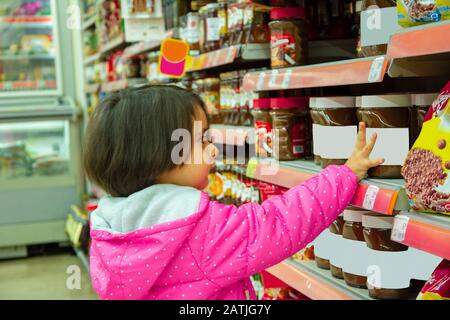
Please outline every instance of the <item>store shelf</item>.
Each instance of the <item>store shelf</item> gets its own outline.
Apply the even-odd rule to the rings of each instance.
[[[359,184],[354,197],[351,203],[354,206],[380,213],[390,215],[400,211],[409,210],[408,200],[404,188],[404,181],[400,179],[365,179]],[[256,166],[251,175],[256,179],[288,188],[291,188],[311,178],[323,170],[320,166],[315,165],[312,161],[301,160],[276,162],[266,162],[262,159]]]
[[[50,16],[8,16],[4,17],[0,17],[0,27],[30,27],[28,28],[35,27],[51,27],[53,23],[53,18]]]
[[[324,63],[298,67],[268,70],[270,71],[248,73],[244,79],[244,89],[250,91],[258,91],[279,90],[318,87],[334,86],[382,82],[388,65],[388,59],[384,56],[375,56],[375,57],[352,59],[334,62]]]
[[[354,288],[346,285],[344,281],[336,278],[332,277],[330,271],[320,269],[316,266],[314,261],[299,261],[288,259],[266,270],[267,271],[295,289],[314,300],[371,300],[366,289],[362,289]]]
[[[441,22],[428,24],[420,26],[405,29],[393,35],[390,40],[387,54],[389,58],[394,59],[413,57],[450,52],[450,20]]]
[[[4,192],[20,190],[36,189],[49,188],[61,188],[73,186],[75,185],[75,179],[70,176],[66,175],[64,176],[49,176],[51,177],[39,176],[25,177],[13,179],[0,179],[0,192]]]
[[[204,70],[234,63],[239,59],[244,61],[265,60],[270,59],[270,53],[269,44],[248,44],[244,45],[237,45],[206,53],[205,53],[193,58],[192,67],[188,70],[189,72]]]
[[[446,259],[450,259],[450,216],[445,216],[436,214],[432,214],[411,212],[407,212],[396,216],[393,230],[392,239],[409,246],[429,253]]]
[[[212,124],[210,128],[211,135],[214,143],[219,144],[223,144],[241,146],[245,145],[245,143],[254,143],[255,139],[255,133],[254,128],[250,127],[239,126],[221,125],[216,125]]]
[[[84,59],[84,65],[86,66],[91,64],[99,60],[101,56],[101,54],[100,53],[96,53],[96,54],[89,56]]]
[[[392,62],[388,70],[389,77],[404,77],[431,76],[446,75],[450,69],[450,21],[443,21],[443,22],[428,24],[406,29],[392,36],[388,48],[388,56]]]
[[[54,80],[41,80],[37,81],[35,80],[32,80],[28,81],[10,81],[0,82],[0,90],[6,90],[4,91],[12,90],[10,91],[31,90],[44,90],[48,89],[49,90],[56,89],[56,81]]]
[[[94,25],[97,19],[97,15],[96,14],[92,15],[92,16],[87,18],[82,24],[82,30],[85,30],[89,28]]]
[[[79,248],[72,245],[73,250],[74,250],[87,272],[90,274],[90,269],[89,256],[83,251]]]
[[[100,51],[102,56],[106,56],[107,55],[111,52],[125,45],[126,44],[124,35],[122,35],[118,37],[101,46],[101,50]]]
[[[153,40],[155,41],[141,42],[132,45],[128,47],[124,50],[123,58],[130,58],[134,56],[142,54],[148,51],[156,50],[160,47],[162,40]]]
[[[0,55],[0,61],[12,61],[31,60],[46,60],[53,61],[55,58],[55,56],[50,54],[30,54],[24,55],[26,54],[21,54],[19,55]]]

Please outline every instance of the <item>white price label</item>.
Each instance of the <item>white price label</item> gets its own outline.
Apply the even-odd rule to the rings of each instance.
[[[290,83],[291,81],[292,73],[292,69],[289,69],[285,71],[285,75],[284,75],[282,84],[282,88],[285,89],[289,88]]]
[[[265,72],[261,72],[258,77],[257,86],[256,84],[256,89],[257,91],[261,91],[263,89],[264,85],[265,76]]]
[[[274,88],[276,85],[277,76],[279,72],[277,72],[279,71],[275,69],[271,71],[271,76],[269,80],[269,88]]]
[[[410,219],[406,216],[399,215],[395,217],[394,223],[391,235],[391,240],[398,242],[400,242],[404,241],[408,224],[409,220]]]
[[[369,75],[368,80],[369,83],[378,82],[382,77],[382,72],[384,64],[385,58],[386,57],[378,57],[373,60]]]
[[[364,196],[363,208],[368,210],[372,210],[374,207],[377,196],[379,192],[380,188],[374,185],[370,185],[367,190],[366,193],[365,198]]]

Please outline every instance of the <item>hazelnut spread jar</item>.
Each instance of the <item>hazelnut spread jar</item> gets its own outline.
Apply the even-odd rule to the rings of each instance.
[[[311,127],[308,107],[309,99],[305,97],[293,97],[289,98],[271,98],[271,109],[270,113],[272,120],[273,132],[272,136],[273,148],[273,157],[278,160],[292,160],[304,157],[310,155]]]
[[[367,280],[365,266],[360,264],[364,258],[364,255],[357,254],[364,252],[366,248],[364,241],[362,222],[363,211],[347,210],[344,213],[344,218],[345,222],[342,231],[342,236],[344,239],[351,240],[348,244],[348,252],[352,253],[354,259],[346,259],[352,261],[346,261],[346,265],[343,266],[343,276],[346,283],[350,286],[362,288],[367,288]]]
[[[373,250],[384,251],[390,251],[397,252],[404,251],[408,250],[408,247],[395,241],[391,240],[391,234],[393,226],[394,218],[393,216],[380,215],[376,214],[365,214],[362,218],[363,229],[363,233],[366,243],[367,247]]]
[[[404,245],[391,240],[391,235],[394,217],[390,216],[381,215],[373,213],[368,213],[363,215],[362,220],[363,228],[363,232],[367,247],[371,249],[372,254],[371,259],[371,264],[379,267],[382,271],[385,270],[381,279],[368,279],[368,286],[370,298],[387,300],[396,299],[400,299],[404,300],[409,298],[411,293],[410,282],[409,277],[402,279],[404,276],[396,275],[394,270],[399,270],[406,269],[405,264],[408,264],[408,247]],[[371,283],[373,280],[374,284]]]
[[[377,95],[375,96],[362,96],[361,101],[361,106],[357,112],[358,120],[366,123],[367,127],[367,137],[370,137],[373,133],[377,133],[378,139],[371,156],[373,159],[380,158],[385,158],[384,164],[375,168],[369,169],[369,176],[379,178],[402,178],[401,169],[412,144],[411,123],[411,95]]]
[[[325,167],[332,164],[341,165],[345,163],[351,154],[356,141],[357,131],[357,121],[355,103],[355,97],[317,97],[310,100],[310,112],[313,123],[313,151],[316,163]]]
[[[251,112],[253,116],[255,129],[255,152],[256,156],[261,157],[270,157],[272,153],[272,119],[270,113],[271,98],[262,98],[253,100],[253,109]]]
[[[345,222],[343,217],[343,213],[330,225],[329,230],[332,234],[336,236],[336,241],[340,241],[341,239],[343,227]],[[331,272],[332,276],[337,277],[335,278],[343,279],[343,272],[341,267],[336,265],[337,264],[333,258],[332,256],[329,262],[329,268]]]
[[[271,12],[271,21],[269,25],[271,33],[271,64],[272,68],[279,68],[296,66],[306,63],[308,46],[307,41],[307,27],[304,21],[305,17],[305,13],[304,8],[294,7],[292,8],[274,8]]]

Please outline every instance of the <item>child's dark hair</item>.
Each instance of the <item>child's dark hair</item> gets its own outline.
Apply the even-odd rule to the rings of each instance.
[[[172,149],[179,142],[170,140],[174,130],[182,128],[192,132],[196,108],[200,107],[206,112],[204,103],[200,97],[194,93],[178,87],[169,85],[155,85],[123,90],[107,97],[92,113],[87,130],[83,151],[83,163],[86,173],[91,180],[111,195],[124,197],[155,184],[155,179],[165,171],[173,169],[176,165],[171,158]]]

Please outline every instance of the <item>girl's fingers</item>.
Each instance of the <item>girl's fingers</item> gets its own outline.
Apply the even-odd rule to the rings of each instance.
[[[359,125],[359,129],[358,133],[357,138],[356,148],[360,150],[364,148],[366,145],[366,127],[364,122],[360,122]]]
[[[370,160],[369,161],[369,167],[371,168],[376,167],[382,165],[385,161],[385,159],[381,158],[382,159]]]
[[[369,143],[365,146],[365,150],[364,151],[367,156],[369,156],[372,152],[377,140],[377,134],[375,133],[374,132],[371,136]]]

